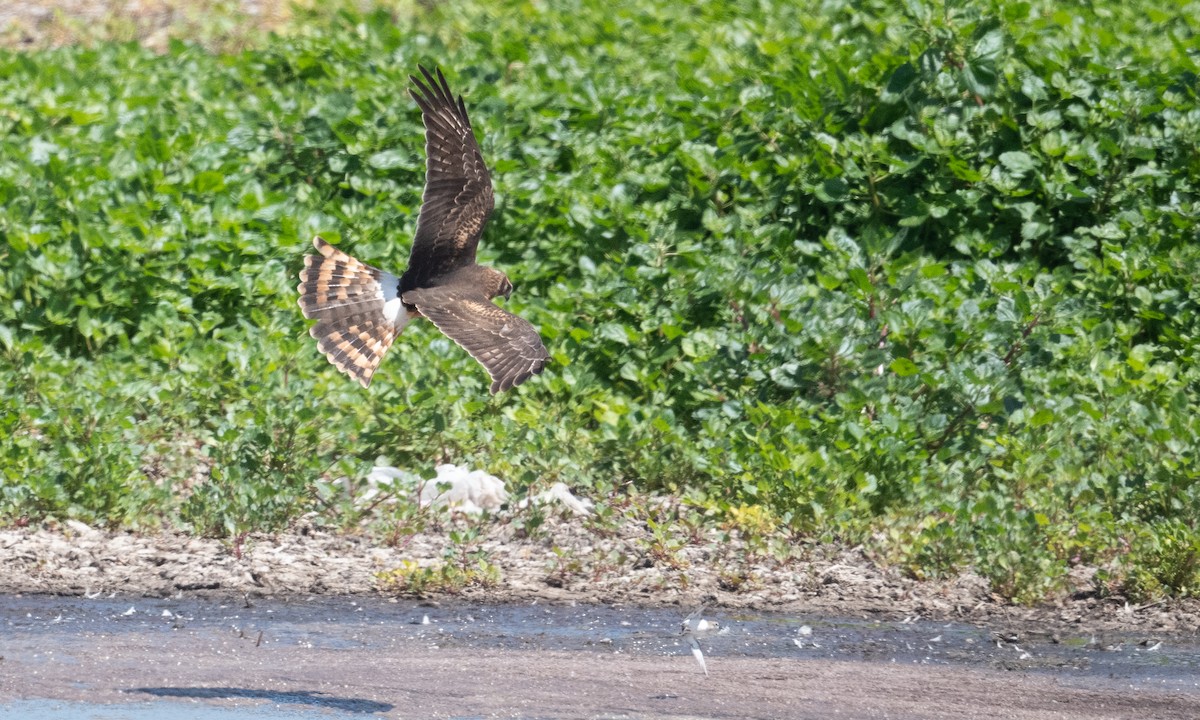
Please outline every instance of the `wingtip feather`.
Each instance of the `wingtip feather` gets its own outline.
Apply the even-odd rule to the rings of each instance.
[[[429,70],[424,66],[418,63],[418,68],[426,79],[431,85],[435,84],[433,76]],[[436,66],[435,67],[440,74],[440,67]]]

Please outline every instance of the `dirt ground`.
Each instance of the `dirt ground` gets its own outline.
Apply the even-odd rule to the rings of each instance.
[[[1186,647],[1163,653],[1147,649],[1042,651],[1032,642],[1026,652],[1008,642],[998,650],[986,632],[925,622],[841,626],[813,621],[811,629],[775,615],[748,622],[733,613],[714,612],[733,632],[706,640],[707,676],[671,630],[682,613],[601,606],[487,605],[325,597],[312,600],[269,600],[103,599],[0,596],[0,718],[90,717],[191,718],[201,708],[230,708],[262,718],[378,716],[419,720],[438,718],[779,719],[829,718],[1075,720],[1133,719],[1176,720],[1200,718],[1200,687],[1189,669],[1200,656]],[[799,634],[809,638],[799,650],[789,639]]]
[[[385,615],[343,647],[319,643],[368,603],[416,604],[383,587],[380,574],[401,567],[434,567],[446,559],[451,527],[440,526],[388,546],[365,536],[301,526],[285,534],[248,536],[241,545],[184,535],[101,531],[71,520],[53,528],[0,530],[0,719],[8,703],[67,701],[126,704],[152,702],[152,717],[189,717],[184,703],[255,708],[269,706],[415,719],[479,717],[554,718],[1001,718],[1024,719],[1143,718],[1193,720],[1200,716],[1197,644],[1200,604],[1181,600],[1135,605],[1083,591],[1032,609],[1014,606],[992,595],[984,579],[968,573],[947,582],[919,582],[871,561],[858,549],[812,546],[788,562],[747,560],[746,547],[715,541],[686,544],[667,559],[648,554],[647,530],[634,523],[601,535],[570,513],[551,513],[533,538],[519,536],[511,522],[487,521],[472,549],[495,568],[495,584],[429,596],[428,601],[482,610],[485,604],[593,607],[638,622],[657,611],[678,620],[700,606],[723,618],[754,612],[779,613],[782,622],[821,622],[821,618],[864,618],[904,630],[921,624],[925,640],[947,632],[938,623],[974,625],[975,640],[928,661],[923,655],[897,659],[893,643],[881,652],[878,637],[837,652],[797,653],[787,637],[780,653],[748,657],[742,637],[711,654],[706,678],[677,638],[656,648],[623,648],[587,640],[566,649],[544,631],[484,637],[467,628],[454,643],[403,634],[409,620]],[[96,625],[71,624],[71,615],[102,602],[138,608],[138,617],[158,619],[159,609],[192,602],[200,613],[226,608],[281,606],[314,601],[330,604],[329,625],[302,624],[281,642],[277,623],[260,645],[255,634],[162,619],[159,627],[113,632],[109,625],[127,613],[118,608]],[[1095,672],[1109,658],[1137,661],[1126,673]],[[16,705],[17,716],[30,718],[28,705]],[[1067,647],[1084,655],[1063,662]],[[50,610],[24,612],[24,601]]]
[[[164,51],[173,37],[234,49],[256,36],[280,29],[288,23],[295,7],[311,7],[315,0],[4,0],[0,5],[0,47],[21,50],[33,50],[105,39],[124,41],[134,40],[155,51]],[[347,0],[344,5],[354,5],[353,0]]]
[[[1098,598],[1083,580],[1079,592],[1037,607],[1017,607],[991,594],[983,578],[967,573],[948,581],[916,581],[894,569],[876,566],[858,550],[813,546],[786,564],[768,559],[747,562],[742,547],[716,542],[688,545],[666,561],[647,555],[643,529],[632,526],[613,536],[599,537],[576,517],[552,515],[535,538],[519,538],[508,523],[492,523],[474,547],[497,570],[498,580],[493,586],[456,588],[454,595],[468,600],[492,602],[555,601],[689,609],[700,606],[755,609],[842,617],[913,618],[966,622],[1012,633],[1046,635],[1135,631],[1150,637],[1166,634],[1193,637],[1200,635],[1200,602],[1183,599],[1133,605],[1118,597]],[[71,520],[57,529],[0,530],[0,593],[166,597],[181,595],[218,598],[389,594],[378,574],[401,567],[435,567],[442,562],[449,544],[447,527],[410,537],[394,546],[380,545],[366,537],[302,528],[286,534],[250,536],[239,548],[225,541],[176,534],[141,535],[129,532],[104,532]],[[731,585],[731,575],[745,580]]]
[[[1011,720],[1141,718],[1193,720],[1200,715],[1200,698],[1140,692],[1117,692],[1065,686],[1052,677],[971,669],[853,662],[803,663],[780,659],[735,658],[722,660],[719,671],[707,678],[682,662],[668,668],[661,658],[577,653],[411,648],[375,652],[347,664],[344,651],[299,648],[256,648],[248,641],[236,647],[210,637],[173,637],[165,648],[158,637],[145,636],[79,659],[78,664],[48,663],[32,681],[43,687],[63,688],[60,697],[91,702],[126,702],[147,698],[214,701],[233,706],[252,706],[264,701],[335,708],[363,714],[416,719],[464,717],[589,718],[663,718],[824,719],[834,717],[944,720],[987,719]],[[80,677],[90,678],[89,688],[71,690]]]

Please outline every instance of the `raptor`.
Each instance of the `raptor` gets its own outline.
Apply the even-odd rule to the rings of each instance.
[[[307,255],[298,286],[300,308],[306,318],[318,321],[309,329],[321,352],[340,370],[367,387],[387,350],[413,318],[424,317],[474,358],[489,372],[492,394],[515,387],[543,370],[550,357],[535,327],[491,301],[498,296],[510,297],[514,286],[503,272],[476,263],[476,250],[485,225],[494,207],[493,188],[461,96],[454,97],[440,68],[435,76],[419,65],[423,79],[409,76],[415,86],[409,91],[420,108],[426,132],[426,180],[408,267],[399,277],[359,261],[317,236],[313,241],[319,255]]]

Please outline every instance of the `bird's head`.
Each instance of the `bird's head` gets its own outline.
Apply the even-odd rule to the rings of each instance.
[[[513,290],[513,286],[511,282],[505,274],[499,271],[489,268],[491,276],[491,284],[494,289],[490,294],[491,299],[501,295],[508,301]]]

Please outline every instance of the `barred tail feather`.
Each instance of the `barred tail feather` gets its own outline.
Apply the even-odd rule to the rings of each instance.
[[[390,346],[399,333],[390,323],[379,325],[371,315],[362,314],[330,321],[320,321],[310,329],[310,334],[318,341],[318,348],[338,370],[353,378],[365,387],[369,386],[372,377]]]
[[[339,371],[345,373],[367,388],[386,351],[408,323],[409,316],[399,298],[398,279],[393,275],[367,265],[338,250],[317,236],[313,244],[321,254],[305,256],[305,268],[300,272],[299,305],[306,318],[319,320],[309,331],[317,341],[319,349]]]

